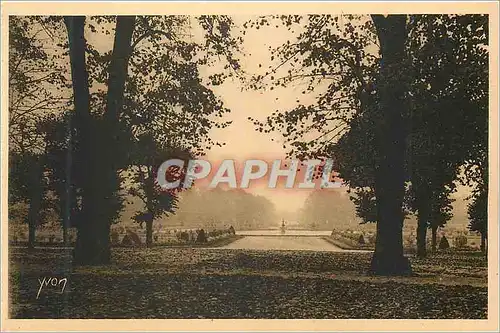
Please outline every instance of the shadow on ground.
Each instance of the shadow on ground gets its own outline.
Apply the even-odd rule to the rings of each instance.
[[[371,253],[360,253],[297,251],[262,251],[219,249],[158,248],[148,249],[113,249],[113,265],[98,267],[72,268],[70,251],[58,249],[39,249],[33,252],[18,248],[10,251],[10,287],[11,317],[16,318],[286,318],[437,318],[442,319],[487,318],[487,259],[471,253],[456,253],[440,254],[424,260],[411,259],[416,277],[396,278],[368,277],[364,272],[368,266]],[[64,292],[50,285],[43,286],[38,297],[40,282],[45,277],[69,278]]]

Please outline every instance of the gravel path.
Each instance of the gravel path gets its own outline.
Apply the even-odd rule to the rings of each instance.
[[[236,234],[246,236],[281,236],[283,235],[280,230],[244,230],[242,231],[237,231]],[[297,230],[286,230],[284,235],[287,236],[329,236],[331,233],[331,231],[325,231]]]
[[[343,250],[319,237],[315,237],[285,236],[281,237],[265,236],[252,236],[250,237],[245,237],[222,247],[225,249],[241,249],[264,250],[298,250],[321,251],[339,252]]]

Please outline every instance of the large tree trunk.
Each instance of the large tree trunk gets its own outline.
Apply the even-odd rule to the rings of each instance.
[[[85,54],[86,44],[84,36],[85,17],[66,17],[65,21],[68,32],[70,51],[76,119],[76,124],[79,135],[78,141],[80,162],[85,161],[85,167],[80,170],[80,185],[83,191],[82,204],[82,215],[78,225],[78,234],[74,254],[74,263],[78,265],[93,265],[106,264],[110,262],[110,208],[114,193],[118,190],[116,178],[117,171],[113,165],[117,131],[116,124],[123,100],[123,94],[132,35],[134,29],[135,17],[123,17],[118,17],[108,85],[108,100],[103,126],[98,126],[97,131],[91,132],[91,124],[97,125],[97,122],[91,122],[88,78],[85,61]]]
[[[404,195],[404,184],[405,134],[403,116],[406,107],[404,100],[405,87],[401,78],[406,32],[406,15],[390,15],[386,17],[379,15],[372,15],[381,46],[382,63],[380,77],[377,86],[380,102],[376,132],[376,147],[378,158],[375,181],[375,185],[377,204],[377,234],[376,245],[370,268],[370,273],[380,275],[404,275],[411,274],[411,267],[409,261],[403,254],[403,247],[402,230],[404,217],[402,207]]]
[[[119,189],[118,166],[115,164],[118,159],[117,153],[119,142],[119,128],[118,124],[120,112],[122,108],[124,95],[125,83],[128,71],[128,62],[131,52],[131,41],[135,25],[135,16],[119,16],[117,20],[113,51],[109,71],[107,100],[107,104],[101,136],[101,142],[99,147],[100,165],[100,171],[99,175],[102,176],[99,200],[103,211],[109,212],[109,214],[101,214],[99,222],[100,237],[101,245],[105,250],[108,256],[110,255],[110,233],[113,211],[109,211],[113,204],[113,197],[116,196]]]
[[[79,265],[102,264],[109,262],[109,255],[100,240],[98,217],[96,203],[96,195],[100,194],[98,189],[99,183],[94,180],[97,170],[96,163],[98,159],[93,150],[96,146],[93,137],[92,124],[90,112],[90,98],[85,56],[86,44],[84,35],[85,17],[80,15],[73,17],[65,17],[65,23],[68,31],[69,49],[73,88],[75,115],[75,126],[77,130],[77,136],[78,148],[76,152],[78,163],[86,165],[78,169],[78,184],[82,190],[82,211],[77,225],[78,231],[74,254],[74,264]]]

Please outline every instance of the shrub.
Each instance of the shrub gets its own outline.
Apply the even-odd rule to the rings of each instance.
[[[189,242],[189,236],[188,232],[184,231],[180,233],[180,240],[185,242]]]
[[[130,236],[126,234],[123,238],[121,244],[124,246],[132,246],[133,244],[133,242]]]
[[[467,246],[467,237],[463,235],[461,235],[455,238],[454,246],[457,248],[463,248]]]
[[[437,247],[441,250],[445,250],[450,248],[449,242],[448,241],[446,237],[447,236],[443,236],[440,241],[439,243],[439,247]]]
[[[198,231],[198,233],[196,241],[198,243],[206,243],[207,241],[207,237],[205,233],[204,229],[202,229]]]
[[[365,241],[363,235],[361,234],[358,239],[358,244],[360,245],[364,245],[365,243]]]

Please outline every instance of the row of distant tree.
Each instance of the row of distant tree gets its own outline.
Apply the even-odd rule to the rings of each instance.
[[[335,190],[314,190],[306,199],[304,205],[298,212],[298,220],[302,227],[323,230],[341,229],[339,230],[358,229],[360,223],[365,224],[365,223],[376,222],[376,212],[372,213],[374,220],[370,220],[359,211],[359,206],[354,203],[359,199],[352,194],[334,189]],[[454,218],[455,222],[451,228],[463,231],[467,229],[468,213],[467,209],[461,206],[467,205],[462,197],[452,208],[446,218],[442,220],[440,227],[443,228],[450,218]],[[405,212],[405,218],[409,223],[405,223],[405,230],[410,226],[414,229],[415,216],[413,211],[407,209]],[[432,248],[436,248],[437,244],[437,229],[431,229],[431,238],[428,243]],[[414,237],[414,233],[412,229],[412,237]],[[407,195],[406,200],[410,199]]]
[[[210,189],[204,189],[192,188],[179,194],[175,214],[159,218],[157,222],[164,226],[181,228],[204,228],[208,230],[217,229],[226,229],[231,225],[237,230],[264,228],[277,225],[278,217],[273,203],[265,197],[249,193],[241,189],[231,189],[225,190],[220,188]],[[131,212],[129,216],[135,211],[142,210],[136,206],[140,204],[136,199],[136,205],[132,207],[126,207],[126,211]],[[122,220],[128,219],[125,215]]]
[[[324,189],[322,190],[316,190],[310,193],[306,199],[303,206],[298,212],[298,220],[301,225],[308,228],[324,230],[332,230],[336,228],[352,228],[359,224],[359,218],[356,216],[354,204],[350,201],[348,196],[335,189],[331,190]]]

